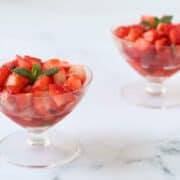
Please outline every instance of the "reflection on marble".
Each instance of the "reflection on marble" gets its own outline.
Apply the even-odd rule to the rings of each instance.
[[[32,170],[13,167],[10,167],[10,165],[2,165],[0,172],[0,176],[5,178],[2,180],[10,179],[10,173],[9,176],[3,174],[5,167],[7,173],[7,167],[12,172],[13,176],[25,177],[25,179],[29,180],[33,178],[35,180],[70,180],[79,179],[116,180],[122,179],[125,180],[144,180],[145,177],[148,180],[173,180],[180,179],[180,141],[172,140],[150,141],[138,142],[134,142],[134,144],[123,144],[119,143],[118,139],[110,141],[107,141],[87,138],[81,140],[82,153],[80,157],[72,163],[64,167],[56,168],[52,169],[38,170]]]

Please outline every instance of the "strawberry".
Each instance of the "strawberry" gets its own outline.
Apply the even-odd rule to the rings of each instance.
[[[4,66],[5,67],[0,67],[0,86],[3,86],[7,79],[10,73],[10,71],[8,67]]]
[[[24,61],[26,61],[29,65],[30,63],[31,69],[33,64],[37,64],[41,66],[41,59],[39,58],[29,56],[25,55],[24,57]]]
[[[86,78],[86,72],[84,66],[80,65],[72,65],[69,70],[69,76],[74,75],[78,76],[79,78],[82,82],[82,83],[85,82]]]
[[[151,43],[154,43],[155,41],[158,37],[158,32],[154,29],[152,29],[148,31],[143,34],[143,38],[147,41]]]
[[[135,48],[141,51],[147,51],[151,49],[152,48],[152,44],[144,39],[143,38],[139,38],[135,43],[134,46]]]
[[[42,75],[44,76],[41,76],[37,79],[32,87],[33,92],[34,91],[38,91],[36,90],[40,91],[44,91],[48,90],[49,84],[53,83],[52,82],[52,78],[46,75]]]
[[[31,65],[26,61],[25,62],[24,58],[18,55],[16,55],[17,65],[17,66],[22,68],[31,69]]]
[[[162,38],[155,41],[155,47],[157,51],[161,50],[163,47],[164,49],[164,47],[169,45],[169,40],[166,38]]]
[[[32,85],[28,85],[26,86],[22,89],[22,93],[26,93],[31,92],[32,88]]]
[[[128,35],[126,38],[127,40],[135,42],[133,41],[135,41],[142,36],[143,32],[143,28],[140,26],[134,26],[130,28]]]
[[[155,17],[153,16],[142,16],[141,18],[141,22],[147,22],[151,24],[153,24],[155,20]]]
[[[35,110],[37,113],[38,114],[44,116],[53,115],[53,114],[58,112],[57,109],[58,111],[56,104],[49,95],[49,93],[44,91],[36,91],[35,93],[34,91],[33,98],[33,106]]]
[[[18,93],[29,83],[29,79],[26,78],[26,77],[19,75],[18,74],[13,72],[13,73],[9,75],[5,84],[6,88],[8,92],[14,94],[14,93]]]
[[[156,60],[158,63],[159,61],[159,64],[163,66],[167,66],[172,62],[173,58],[173,54],[172,49],[168,47],[169,48],[165,47],[163,48],[161,48],[161,49],[157,51]]]
[[[60,69],[58,72],[53,75],[53,79],[55,84],[60,85],[64,83],[66,79],[66,73],[64,69]]]
[[[82,87],[82,83],[80,78],[78,77],[80,76],[73,75],[71,76],[67,79],[66,84],[69,89],[73,91],[73,90],[77,90],[81,88]]]
[[[18,63],[17,64],[17,60],[12,60],[14,61],[11,61],[7,63],[6,62],[3,66],[7,67],[10,71],[11,70],[17,67]]]
[[[43,63],[43,65],[42,69],[45,70],[50,69],[55,67],[59,68],[61,64],[61,61],[59,59],[53,58],[55,59],[50,59]]]
[[[67,100],[66,101],[66,96],[68,96],[65,92],[65,88],[64,90],[63,86],[59,86],[55,84],[50,84],[49,87],[49,94],[52,98],[58,107],[63,107],[61,106],[65,105]]]
[[[122,26],[118,27],[117,29],[115,29],[114,33],[117,37],[122,38],[126,37],[128,35],[130,28],[126,26]]]
[[[68,71],[70,67],[70,63],[66,61],[60,61],[60,68],[62,68],[66,71]]]
[[[32,94],[30,93],[20,93],[15,95],[17,96],[15,97],[16,101],[16,107],[18,111],[23,111],[28,108],[32,108]]]
[[[168,36],[169,32],[172,27],[172,25],[170,24],[160,23],[159,25],[158,23],[157,30],[158,34],[162,36]]]
[[[172,44],[180,45],[180,26],[176,26],[172,28],[169,33],[169,37]]]

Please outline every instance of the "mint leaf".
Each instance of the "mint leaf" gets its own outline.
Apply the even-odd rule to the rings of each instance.
[[[54,67],[54,68],[49,69],[42,72],[41,75],[52,75],[58,72],[58,68]]]
[[[26,77],[32,82],[33,81],[33,77],[31,73],[28,69],[24,68],[16,68],[12,70],[14,72],[22,76]]]
[[[31,72],[32,75],[34,80],[36,80],[38,76],[39,76],[41,72],[41,68],[39,64],[33,64]]]
[[[173,16],[163,16],[160,20],[161,23],[165,23],[166,24],[171,22],[173,18]]]
[[[151,23],[147,21],[142,21],[141,24],[149,28],[157,28],[157,26],[161,23],[162,23],[166,24],[171,22],[173,18],[173,16],[163,16],[162,18],[154,17],[154,22]]]
[[[160,20],[157,16],[156,18],[155,16],[153,26],[154,27],[156,28],[160,22]]]

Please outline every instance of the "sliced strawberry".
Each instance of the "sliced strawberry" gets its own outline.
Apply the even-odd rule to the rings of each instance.
[[[12,60],[14,61],[11,61],[7,63],[6,62],[3,66],[7,67],[10,71],[11,70],[17,67],[18,63],[17,64],[17,60]]]
[[[155,41],[155,47],[157,51],[161,50],[163,47],[164,49],[164,47],[169,45],[169,40],[166,38],[162,38]]]
[[[64,69],[66,71],[68,71],[70,67],[70,63],[67,61],[60,61],[60,67]]]
[[[116,29],[115,29],[114,33],[117,37],[122,38],[126,37],[128,35],[130,28],[130,27],[125,26],[121,26],[119,27]]]
[[[17,65],[19,67],[24,68],[31,69],[31,65],[26,61],[25,62],[24,58],[18,55],[16,55]]]
[[[42,63],[40,58],[38,58],[30,56],[25,55],[24,58],[25,61],[29,63],[27,64],[30,64],[31,68],[33,64],[37,64],[41,65],[41,63]]]
[[[48,90],[49,84],[53,83],[52,82],[52,78],[46,75],[44,75],[42,76],[37,79],[32,87],[32,90],[36,90],[43,91]]]
[[[144,39],[143,38],[139,38],[135,43],[134,46],[135,48],[141,51],[147,51],[151,49],[152,48],[152,44]]]
[[[7,79],[10,73],[10,71],[8,67],[4,66],[5,67],[0,67],[0,86],[3,86]]]
[[[69,70],[69,75],[72,76],[70,75],[75,75],[79,77],[83,84],[84,81],[85,83],[86,77],[86,73],[85,69],[83,65],[72,65]]]
[[[172,27],[172,25],[170,24],[160,23],[159,25],[158,23],[157,30],[158,34],[162,36],[165,36],[163,35],[168,36],[169,32]]]
[[[61,107],[65,105],[67,101],[66,95],[67,96],[65,93],[65,91],[63,87],[64,86],[59,86],[55,84],[50,84],[49,87],[49,94],[52,98],[58,107]]]
[[[31,92],[32,88],[32,85],[29,85],[25,86],[22,90],[21,89],[22,93],[26,93]]]
[[[165,48],[161,48],[161,49],[157,51],[156,60],[161,66],[166,66],[171,65],[173,58],[173,54],[172,49],[168,47],[163,47]]]
[[[153,24],[155,20],[155,17],[153,16],[142,16],[141,18],[141,22],[145,21],[146,22],[151,23],[149,24]]]
[[[30,108],[32,108],[32,94],[30,93],[18,93],[20,94],[16,94],[15,99],[16,97],[16,107],[18,111],[25,111],[25,109]]]
[[[143,34],[143,38],[147,41],[153,43],[155,42],[158,37],[158,32],[154,29],[152,29],[148,31]]]
[[[70,76],[66,82],[67,87],[71,90],[77,90],[81,88],[82,87],[82,83],[81,80],[78,76],[74,75]]]
[[[5,84],[6,88],[9,93],[18,93],[29,83],[29,79],[26,78],[26,77],[18,75],[19,74],[13,73],[9,75]]]
[[[7,90],[5,90],[1,92],[0,99],[0,103],[2,107],[2,108],[6,109],[10,111],[15,111],[16,105],[15,101],[15,97],[10,94],[9,93]]]
[[[172,28],[169,33],[169,37],[172,44],[180,45],[180,26],[176,26]]]
[[[61,62],[61,60],[59,59],[53,58],[55,59],[50,59],[43,63],[43,65],[42,69],[45,70],[50,69],[54,67],[60,68]]]
[[[38,115],[47,116],[55,114],[58,112],[58,108],[57,108],[56,104],[49,95],[49,93],[44,91],[36,91],[35,93],[34,91],[33,100],[33,106]],[[45,118],[47,118],[46,116]]]
[[[53,75],[53,79],[55,84],[60,85],[64,83],[66,79],[66,73],[64,69],[60,69],[58,72]]]
[[[133,41],[135,41],[142,36],[143,32],[143,30],[142,26],[135,26],[131,27],[127,37],[126,38],[127,40],[135,42]]]

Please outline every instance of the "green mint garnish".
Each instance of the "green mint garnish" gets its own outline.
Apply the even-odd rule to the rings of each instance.
[[[169,23],[172,21],[173,17],[174,16],[163,16],[161,19],[161,23],[166,23],[164,24]]]
[[[58,68],[54,67],[49,69],[42,72],[41,73],[41,68],[39,64],[34,64],[32,67],[31,72],[29,69],[23,68],[16,68],[12,70],[14,72],[22,76],[27,77],[30,81],[32,85],[40,76],[46,75],[49,76],[54,74],[58,72]]]
[[[24,68],[16,68],[12,70],[14,72],[22,76],[27,77],[32,83],[33,81],[33,77],[31,73],[28,69]]]
[[[173,16],[164,16],[160,18],[156,17],[154,17],[154,21],[153,22],[143,21],[140,23],[148,28],[157,28],[157,26],[161,23],[162,23],[166,24],[171,23],[171,22],[173,18]]]
[[[52,75],[58,72],[58,68],[54,67],[54,68],[49,69],[42,72],[41,75],[49,75],[47,76]]]

